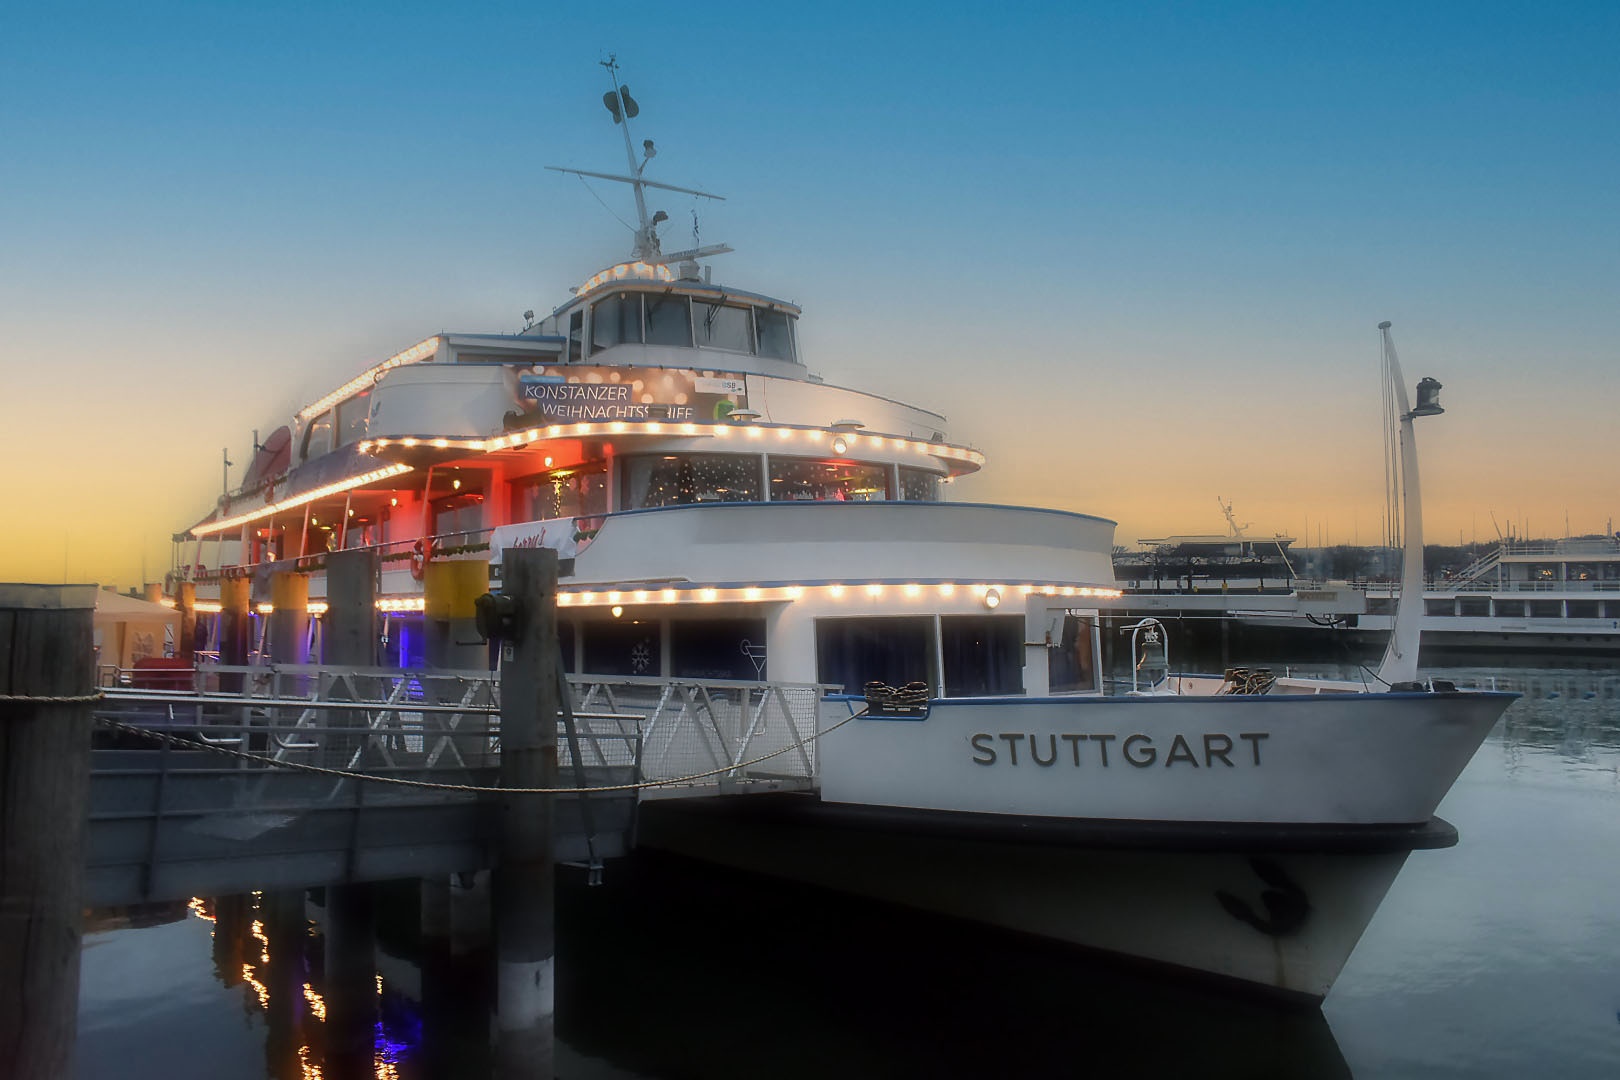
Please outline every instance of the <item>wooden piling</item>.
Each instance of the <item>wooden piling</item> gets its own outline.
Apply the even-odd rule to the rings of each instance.
[[[549,1080],[554,1074],[555,950],[555,883],[552,796],[512,794],[503,798],[500,860],[494,873],[497,961],[497,1076],[502,1080]],[[503,592],[516,600],[517,615],[509,652],[503,655],[500,782],[506,788],[555,787],[558,775],[557,736],[558,701],[555,668],[557,649],[556,596],[557,556],[550,548],[507,549],[503,554]]]
[[[307,662],[308,605],[308,577],[298,572],[281,571],[273,573],[271,579],[271,600],[273,607],[267,636],[271,661],[277,664],[303,664]]]
[[[372,1076],[376,1013],[375,972],[375,909],[372,883],[333,884],[326,889],[327,1062],[332,1080]],[[375,666],[378,632],[375,602],[378,558],[371,550],[349,550],[329,554],[326,565],[327,609],[323,619],[322,664],[358,668]],[[328,762],[344,768],[364,737],[327,733]],[[327,727],[365,727],[363,714],[333,710],[326,718]],[[372,679],[354,678],[355,690],[363,697],[373,695]],[[334,696],[343,696],[335,685]],[[350,835],[359,835],[358,825]]]
[[[0,1064],[15,1080],[51,1080],[72,1075],[77,1016],[85,833],[88,797],[92,693],[94,688],[93,617],[96,587],[0,584]]]

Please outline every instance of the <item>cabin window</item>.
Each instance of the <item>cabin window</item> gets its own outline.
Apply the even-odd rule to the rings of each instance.
[[[904,501],[917,502],[937,502],[941,500],[940,485],[940,475],[927,470],[901,466],[898,470],[899,498]]]
[[[607,621],[584,621],[580,627],[583,644],[583,671],[587,674],[655,677],[661,675],[661,628],[658,621],[626,618]]]
[[[758,338],[758,355],[790,361],[794,360],[789,322],[789,316],[782,312],[757,307],[754,311],[755,326]]]
[[[671,676],[686,678],[758,681],[766,678],[766,624],[763,618],[723,618],[719,619],[677,619],[670,622]]]
[[[1455,616],[1455,606],[1452,598],[1443,599],[1425,599],[1425,614],[1431,616]]]
[[[369,390],[364,390],[343,402],[337,407],[337,426],[338,436],[337,445],[344,446],[364,438],[367,431],[369,412]]]
[[[672,293],[645,296],[646,318],[646,344],[688,347],[693,345],[690,307],[686,296]]]
[[[1594,600],[1567,600],[1566,605],[1566,613],[1568,618],[1599,618],[1599,602]]]
[[[941,663],[944,694],[948,697],[1023,694],[1023,645],[1024,617],[1020,615],[991,616],[965,615],[961,616],[942,616],[940,620]]]
[[[596,463],[582,467],[556,470],[523,483],[520,488],[520,506],[528,521],[599,515],[607,512],[607,472],[604,464]]]
[[[698,346],[748,353],[753,351],[750,308],[698,300],[694,300],[696,338]]]
[[[1525,616],[1524,601],[1517,599],[1495,599],[1494,604],[1496,617],[1521,618]]]
[[[882,501],[888,499],[888,471],[884,466],[847,462],[830,462],[805,459],[781,458],[773,456],[770,460],[770,488],[772,501]]]
[[[704,454],[640,455],[626,459],[624,469],[625,507],[629,509],[716,502],[760,502],[760,459],[751,455]]]
[[[641,298],[639,293],[620,293],[608,297],[596,303],[592,308],[591,349],[594,353],[613,346],[630,343],[640,344],[641,338]]]
[[[1529,617],[1539,619],[1556,619],[1562,617],[1562,602],[1555,600],[1530,600],[1529,605]]]
[[[1396,599],[1387,597],[1368,597],[1367,602],[1367,615],[1393,616],[1397,611]]]
[[[1490,613],[1490,601],[1488,597],[1465,597],[1458,597],[1458,615],[1465,617],[1488,617]]]
[[[301,447],[301,459],[306,461],[325,454],[332,450],[333,414],[329,411],[323,413],[308,425],[305,431]]]
[[[1057,647],[1047,649],[1049,693],[1066,693],[1095,691],[1098,687],[1094,648],[1094,632],[1093,617],[1087,616],[1065,615],[1061,632],[1055,643]]]
[[[862,694],[867,681],[881,681],[893,686],[901,686],[912,681],[924,681],[931,687],[937,685],[934,663],[934,629],[932,617],[865,617],[820,619],[816,621],[818,682],[841,687],[844,693]]]

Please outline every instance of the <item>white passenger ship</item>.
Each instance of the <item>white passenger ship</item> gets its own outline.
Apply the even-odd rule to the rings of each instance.
[[[947,484],[986,462],[930,410],[820,380],[800,356],[796,304],[712,280],[697,261],[727,248],[666,252],[646,194],[672,188],[642,176],[654,147],[631,153],[632,100],[617,84],[607,98],[630,155],[628,174],[593,174],[632,185],[640,221],[634,257],[589,276],[557,310],[519,334],[438,333],[364,370],[311,403],[260,448],[244,482],[183,535],[177,578],[195,582],[198,610],[218,609],[221,581],[252,580],[256,605],[302,603],[318,622],[325,586],[314,568],[306,595],[273,594],[270,570],[313,567],[330,550],[370,546],[382,550],[380,662],[484,665],[457,611],[428,611],[424,581],[445,573],[475,575],[512,546],[552,546],[565,561],[559,601],[565,661],[574,672],[821,683],[851,697],[833,703],[847,717],[870,680],[927,685],[927,708],[861,716],[819,743],[819,793],[648,803],[641,829],[644,843],[1309,997],[1324,995],[1410,850],[1455,842],[1433,810],[1511,698],[1417,684],[1415,640],[1398,635],[1381,673],[1391,691],[1300,680],[1166,678],[1127,697],[1103,692],[1095,600],[1116,595],[1110,561],[1114,521],[1061,510],[946,502]],[[296,641],[289,655],[259,655],[267,663],[305,660]]]

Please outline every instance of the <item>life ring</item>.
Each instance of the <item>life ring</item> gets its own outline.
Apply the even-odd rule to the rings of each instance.
[[[410,565],[411,573],[414,579],[420,581],[424,579],[426,567],[431,560],[435,552],[435,545],[425,539],[418,539],[413,546]]]

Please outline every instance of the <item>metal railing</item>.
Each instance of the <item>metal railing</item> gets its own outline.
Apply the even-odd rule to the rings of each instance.
[[[727,770],[720,775],[644,791],[643,797],[680,797],[712,791],[810,789],[818,776],[816,732],[827,687],[811,684],[616,676],[568,675],[568,682],[582,733],[638,732],[641,775],[646,782],[679,780],[715,770]],[[775,751],[784,751],[754,766],[745,763]]]
[[[494,767],[499,756],[500,688],[498,674],[483,670],[407,670],[316,665],[206,666],[143,673],[166,680],[156,689],[136,689],[113,679],[97,714],[169,733],[180,732],[200,745],[252,751],[267,769],[280,762],[371,774],[475,771]],[[559,718],[559,766],[630,771],[638,783],[678,782],[643,793],[657,797],[700,794],[704,791],[811,788],[817,777],[816,733],[827,688],[814,684],[567,674],[574,735]],[[780,751],[764,762],[750,761]]]

